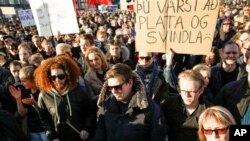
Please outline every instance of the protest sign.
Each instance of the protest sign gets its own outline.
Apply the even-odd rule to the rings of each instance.
[[[35,25],[35,23],[33,15],[31,9],[28,9],[24,10],[19,10],[18,13],[19,18],[23,27],[25,27]]]
[[[183,53],[200,55],[205,54],[209,52],[211,48],[215,29],[216,21],[220,4],[220,0],[206,0],[202,1],[194,0],[135,0],[136,24],[135,23],[136,30],[136,51],[161,52],[165,52],[171,48],[177,53]]]
[[[52,0],[54,1],[48,0],[29,0],[29,1],[38,30],[40,36],[46,36],[57,35],[59,31],[62,34],[66,34],[79,33],[78,22],[77,24],[76,14],[74,10],[73,4],[72,0]]]
[[[118,5],[100,5],[99,4],[98,9],[101,13],[113,13],[118,12]]]
[[[14,7],[0,7],[1,10],[3,15],[16,15],[16,12]]]

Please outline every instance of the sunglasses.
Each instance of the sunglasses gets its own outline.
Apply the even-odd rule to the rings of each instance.
[[[124,84],[123,82],[122,84],[114,86],[108,86],[108,90],[111,91],[114,89],[116,91],[121,91]]]
[[[147,61],[151,60],[152,57],[150,56],[142,57],[141,55],[139,58],[140,60],[144,60],[145,59]]]
[[[62,80],[66,78],[66,75],[64,74],[61,74],[57,75],[53,75],[49,77],[53,80],[56,80],[56,78],[59,78],[57,79]]]
[[[236,52],[232,52],[234,51],[230,52],[226,52],[224,53],[228,55],[231,54],[236,55],[238,53]]]
[[[221,134],[226,134],[226,133],[229,128],[230,127],[225,127],[227,128],[215,129],[211,130],[213,129],[204,129],[204,134],[207,135],[211,135],[214,131],[216,134],[223,135]]]

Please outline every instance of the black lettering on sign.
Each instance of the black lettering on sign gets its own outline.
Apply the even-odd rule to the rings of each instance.
[[[150,4],[149,0],[144,0],[142,1],[138,0],[137,5],[137,10],[136,8],[137,13],[142,13],[146,14],[150,13]],[[140,3],[141,2],[143,3]]]
[[[207,2],[203,9],[204,10],[210,11],[211,10],[215,10],[218,6],[219,0],[207,0]]]

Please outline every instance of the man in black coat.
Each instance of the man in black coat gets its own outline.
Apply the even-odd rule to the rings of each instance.
[[[248,73],[247,78],[246,78],[236,81],[231,82],[226,85],[222,88],[220,92],[216,97],[214,102],[216,105],[220,105],[226,107],[233,115],[235,119],[238,124],[242,124],[249,125],[250,123],[249,114],[250,116],[250,106],[249,108],[250,100],[250,59],[248,59],[247,62],[246,69]]]
[[[165,121],[157,104],[150,98],[146,96],[146,92],[143,84],[140,79],[138,75],[131,70],[126,64],[117,63],[106,73],[105,80],[106,80],[104,84],[97,103],[99,108],[97,115],[97,119],[96,132],[95,136],[94,141],[155,141],[164,141],[168,140],[167,135],[167,130],[166,126]]]

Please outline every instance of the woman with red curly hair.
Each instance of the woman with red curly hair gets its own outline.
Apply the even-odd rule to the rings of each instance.
[[[72,59],[64,55],[60,55],[55,57],[47,59],[36,69],[35,74],[35,81],[38,87],[41,91],[38,101],[38,107],[39,105],[41,119],[46,131],[46,134],[50,140],[77,141],[86,140],[90,137],[91,133],[91,126],[95,120],[95,114],[91,108],[91,96],[87,93],[85,88],[79,85],[78,81],[80,74],[80,70],[76,63]],[[53,121],[53,125],[51,121]]]

